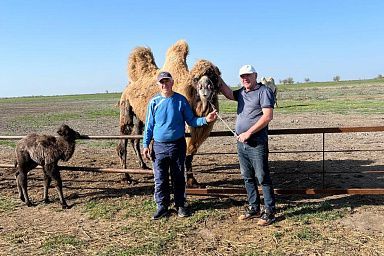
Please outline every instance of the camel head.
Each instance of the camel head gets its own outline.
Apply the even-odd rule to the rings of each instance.
[[[264,77],[261,79],[261,83],[270,88],[275,96],[276,99],[277,90],[277,87],[276,87],[274,79],[271,77]]]
[[[209,78],[208,76],[203,76],[199,79],[194,77],[194,81],[193,81],[197,90],[199,97],[203,100],[208,100],[213,94],[214,93],[213,88],[213,83]]]
[[[199,60],[194,66],[190,72],[190,74],[192,77],[192,83],[194,88],[196,89],[198,98],[200,99],[203,105],[203,109],[205,109],[209,106],[209,102],[214,103],[217,99],[217,95],[219,91],[219,85],[220,77],[221,73],[217,67],[210,62],[206,60]]]
[[[263,77],[261,81],[262,84],[267,85],[275,86],[275,82],[273,78],[271,77]]]
[[[81,137],[80,133],[72,129],[67,125],[66,124],[62,124],[58,129],[57,132],[60,136],[64,137],[65,140],[70,141],[75,141],[75,140],[80,138]]]

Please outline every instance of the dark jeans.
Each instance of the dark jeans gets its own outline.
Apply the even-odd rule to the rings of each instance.
[[[269,171],[268,160],[268,142],[263,143],[259,143],[251,146],[245,143],[237,142],[237,147],[240,166],[242,176],[244,180],[245,186],[247,193],[248,200],[248,204],[256,210],[260,210],[260,195],[258,189],[258,184],[260,184],[263,192],[264,202],[265,208],[267,212],[274,213],[275,211],[275,199],[273,187],[272,182]]]
[[[154,197],[158,207],[169,207],[170,203],[170,192],[169,177],[171,177],[172,185],[174,193],[174,199],[176,207],[184,206],[185,200],[185,166],[184,168],[186,153],[186,146],[185,137],[172,142],[163,143],[154,141],[152,155],[153,159],[153,163],[155,187]]]

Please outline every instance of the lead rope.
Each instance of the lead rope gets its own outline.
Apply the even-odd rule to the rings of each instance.
[[[216,113],[219,118],[231,132],[237,140],[238,135],[230,128],[230,127],[221,117],[218,113],[217,110],[214,105],[211,101],[210,98],[208,101],[211,105],[214,111],[216,111]]]

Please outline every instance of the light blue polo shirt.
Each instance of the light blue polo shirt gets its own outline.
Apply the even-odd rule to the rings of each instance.
[[[244,87],[237,90],[233,91],[234,99],[238,102],[237,109],[237,114],[236,125],[235,129],[237,134],[240,134],[247,131],[251,127],[260,119],[263,114],[262,108],[274,108],[275,100],[272,90],[266,86],[260,83],[259,82],[254,89],[247,92]],[[268,125],[261,130],[253,134],[250,139],[247,140],[250,142],[266,142],[268,138]]]

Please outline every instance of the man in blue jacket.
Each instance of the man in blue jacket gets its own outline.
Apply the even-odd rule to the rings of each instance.
[[[169,174],[171,177],[174,193],[174,201],[179,217],[186,217],[190,215],[185,205],[185,166],[184,168],[186,153],[185,130],[185,122],[192,127],[202,126],[217,119],[216,111],[211,112],[205,117],[195,117],[187,100],[184,96],[172,90],[174,80],[169,72],[161,72],[157,78],[157,84],[161,92],[153,97],[148,104],[147,109],[143,142],[143,156],[147,159],[152,159],[153,163],[155,187],[154,197],[157,205],[157,210],[153,216],[154,221],[167,215],[170,202]],[[153,147],[153,152],[150,152],[149,145],[152,139],[154,140]]]

